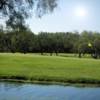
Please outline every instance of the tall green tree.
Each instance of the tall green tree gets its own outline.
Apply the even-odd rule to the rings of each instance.
[[[57,5],[57,0],[0,0],[0,15],[2,15],[3,17],[5,16],[5,17],[8,17],[6,18],[7,19],[9,20],[7,23],[12,24],[12,26],[15,25],[15,23],[18,21],[19,22],[19,21],[22,21],[22,22],[20,22],[21,24],[24,21],[25,18],[28,18],[30,15],[32,11],[31,11],[33,9],[35,10],[37,16],[38,15],[38,17],[40,17],[43,16],[44,14],[52,12]],[[18,20],[19,18],[20,20]],[[12,21],[10,21],[11,19]],[[18,26],[18,23],[17,23]],[[10,21],[10,23],[9,22]],[[20,25],[22,25],[20,24]],[[14,21],[14,22],[13,22]],[[12,22],[12,23],[11,22]],[[7,24],[8,25],[8,24]]]

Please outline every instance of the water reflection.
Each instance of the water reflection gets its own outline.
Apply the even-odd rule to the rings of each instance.
[[[0,82],[0,100],[100,100],[100,88],[96,87],[97,88],[90,87],[92,88],[88,87],[82,87],[84,88],[66,86],[52,85],[36,85],[28,84],[8,83]]]

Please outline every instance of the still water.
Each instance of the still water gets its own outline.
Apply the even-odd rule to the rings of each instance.
[[[40,85],[26,84],[10,83],[0,82],[0,100],[100,100],[100,88],[96,87],[77,87],[67,86],[51,85]]]

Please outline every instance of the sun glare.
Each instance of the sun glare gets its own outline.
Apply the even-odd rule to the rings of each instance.
[[[75,15],[78,17],[86,17],[87,15],[87,10],[85,8],[81,7],[77,7],[75,10]]]

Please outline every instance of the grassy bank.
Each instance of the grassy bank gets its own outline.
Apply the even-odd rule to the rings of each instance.
[[[100,83],[100,60],[97,60],[88,58],[84,58],[80,59],[75,57],[69,57],[51,56],[44,56],[32,54],[12,54],[8,53],[10,54],[3,53],[5,54],[0,54],[0,79],[11,79],[16,80],[14,79],[21,81],[37,81],[44,82],[42,81],[53,82],[57,82],[68,83],[66,82],[73,83],[94,83],[92,84]]]

